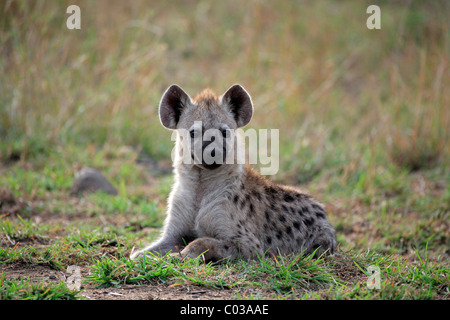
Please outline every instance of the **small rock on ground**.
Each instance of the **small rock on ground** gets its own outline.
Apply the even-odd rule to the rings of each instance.
[[[108,194],[113,195],[117,195],[118,193],[116,189],[101,172],[93,168],[85,167],[75,175],[75,180],[71,188],[70,195],[79,195],[85,193],[90,193],[98,191],[102,191]]]

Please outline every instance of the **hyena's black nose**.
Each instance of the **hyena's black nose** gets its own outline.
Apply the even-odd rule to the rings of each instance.
[[[213,142],[214,142],[214,136],[213,138],[212,136],[210,141],[203,141],[202,146],[202,148],[203,150]]]
[[[220,167],[225,161],[225,145],[223,145],[223,155],[222,159],[215,159],[215,157],[221,155],[220,151],[221,151],[216,144],[210,145],[215,142],[215,138],[216,137],[212,136],[209,141],[203,141],[202,148],[203,155],[202,162],[202,166],[207,169],[215,169]],[[209,158],[205,162],[205,155]]]

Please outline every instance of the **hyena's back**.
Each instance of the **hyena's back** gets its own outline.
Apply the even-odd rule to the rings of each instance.
[[[334,252],[337,243],[334,228],[329,224],[324,207],[312,197],[293,188],[276,184],[262,177],[247,166],[242,180],[231,197],[237,213],[233,219],[235,222],[234,237],[255,253],[248,252],[253,258],[254,253],[262,254],[268,251],[278,254],[300,253],[311,254],[317,249],[316,255],[320,255],[323,251]]]

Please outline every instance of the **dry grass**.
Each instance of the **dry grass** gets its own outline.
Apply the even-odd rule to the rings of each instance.
[[[449,6],[445,1],[428,4],[413,1],[405,4],[383,4],[383,30],[374,32],[365,28],[365,4],[356,2],[334,3],[316,1],[312,4],[294,3],[272,4],[261,1],[214,3],[204,1],[169,4],[137,1],[132,4],[103,1],[92,3],[80,1],[82,12],[82,29],[76,32],[65,29],[65,2],[53,3],[37,1],[32,4],[8,1],[1,10],[2,19],[1,112],[2,135],[12,140],[20,138],[26,147],[41,138],[51,143],[84,142],[142,145],[153,155],[162,155],[170,145],[156,146],[146,141],[168,135],[160,128],[156,113],[156,106],[163,89],[171,83],[179,83],[193,94],[207,85],[221,93],[233,82],[241,82],[253,95],[257,110],[253,126],[281,128],[287,157],[294,159],[306,148],[319,158],[326,149],[338,148],[340,143],[355,148],[362,143],[386,150],[394,163],[414,169],[448,156],[449,96],[444,89],[448,79],[449,35],[445,13]],[[23,157],[31,152],[23,147]],[[360,150],[348,150],[351,156]]]

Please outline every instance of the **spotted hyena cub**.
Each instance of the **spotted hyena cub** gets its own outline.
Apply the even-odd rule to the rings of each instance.
[[[239,147],[239,135],[232,135],[233,131],[248,124],[252,117],[253,107],[251,98],[244,88],[239,85],[233,85],[219,98],[208,88],[193,99],[177,85],[172,85],[164,93],[159,106],[159,116],[163,126],[177,132],[174,160],[175,182],[168,201],[168,211],[161,238],[142,250],[134,253],[131,258],[136,258],[148,252],[165,254],[170,251],[180,253],[182,257],[196,257],[202,254],[206,261],[216,261],[226,259],[254,259],[268,252],[275,254],[303,253],[319,255],[326,251],[332,253],[337,245],[335,232],[328,220],[324,207],[312,197],[292,187],[277,184],[263,177],[248,165],[238,161],[218,161]],[[214,157],[215,161],[195,161],[198,157],[198,152],[202,153],[220,138],[228,141],[208,151]],[[204,138],[209,129],[214,129],[222,135]],[[238,160],[236,151],[231,160]]]

